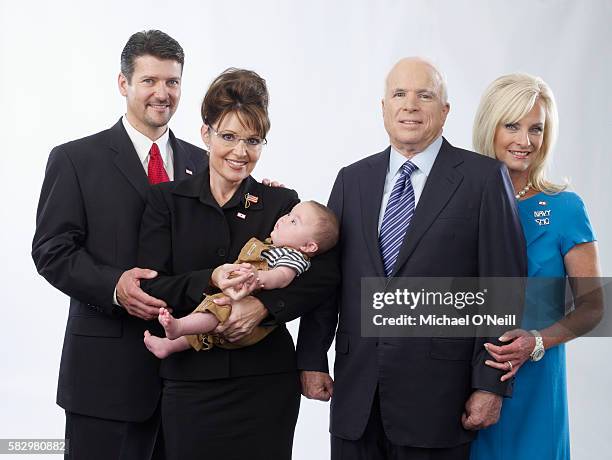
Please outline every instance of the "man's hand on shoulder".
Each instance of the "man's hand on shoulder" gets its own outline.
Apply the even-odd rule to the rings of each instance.
[[[273,187],[276,188],[280,187],[281,188],[285,188],[285,184],[282,183],[278,181],[266,178],[262,179],[262,185]]]
[[[324,401],[329,401],[333,395],[333,380],[328,373],[316,371],[301,371],[300,376],[301,381],[302,393],[306,398]]]
[[[146,320],[151,320],[157,318],[159,313],[159,309],[167,306],[164,301],[151,296],[144,292],[140,287],[140,279],[154,279],[157,275],[157,271],[135,267],[124,272],[119,279],[116,286],[116,297],[119,304],[131,315]]]
[[[467,430],[479,430],[494,424],[498,421],[502,405],[503,397],[493,393],[477,390],[472,393],[465,405],[465,411],[462,416],[462,421],[463,427]]]

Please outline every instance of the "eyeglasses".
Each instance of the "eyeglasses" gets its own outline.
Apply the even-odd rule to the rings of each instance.
[[[246,149],[250,151],[254,151],[256,152],[262,149],[263,146],[267,144],[267,140],[255,136],[246,138],[240,138],[235,134],[231,132],[218,132],[211,126],[209,126],[209,130],[217,137],[218,137],[221,142],[228,147],[236,147],[240,141],[243,141]]]

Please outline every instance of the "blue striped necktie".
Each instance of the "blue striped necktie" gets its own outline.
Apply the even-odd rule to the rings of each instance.
[[[391,274],[399,254],[402,243],[415,209],[415,196],[413,187],[410,178],[412,173],[419,168],[408,159],[402,166],[400,174],[393,188],[387,204],[380,230],[379,237],[380,250],[382,256],[385,274],[387,277]]]

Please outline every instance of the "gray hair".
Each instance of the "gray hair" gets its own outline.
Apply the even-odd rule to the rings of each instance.
[[[389,73],[385,79],[384,94],[386,94],[388,87],[388,76],[395,67],[401,63],[409,61],[416,62],[420,62],[426,65],[431,68],[434,81],[437,83],[437,87],[439,91],[439,95],[440,99],[443,104],[447,104],[448,100],[447,84],[445,76],[433,63],[431,60],[422,57],[416,56],[412,56],[403,58],[396,62]]]

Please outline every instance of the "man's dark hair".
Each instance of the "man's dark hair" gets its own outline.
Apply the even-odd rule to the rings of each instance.
[[[174,60],[181,64],[181,70],[184,63],[184,53],[183,49],[177,41],[165,33],[159,30],[148,30],[135,33],[130,37],[121,54],[121,71],[129,83],[134,71],[135,59],[138,57],[148,55],[164,60]]]

